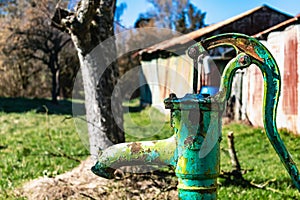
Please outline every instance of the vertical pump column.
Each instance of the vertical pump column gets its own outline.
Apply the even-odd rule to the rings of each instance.
[[[174,130],[176,140],[177,152],[177,164],[175,167],[175,172],[178,179],[178,193],[179,199],[191,200],[206,199],[217,199],[217,178],[219,174],[220,162],[220,149],[219,145],[221,134],[221,124],[222,104],[210,102],[209,98],[205,98],[199,94],[187,94],[184,98],[177,99],[175,95],[171,95],[165,102],[166,108],[171,110],[171,125]]]

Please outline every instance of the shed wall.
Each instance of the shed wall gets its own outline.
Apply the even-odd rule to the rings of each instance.
[[[300,39],[300,25],[288,27],[285,31],[271,33],[267,40],[266,45],[273,55],[280,69],[282,83],[281,86],[281,94],[278,107],[277,116],[277,124],[278,128],[286,128],[296,133],[300,134],[299,97],[299,93],[298,91],[300,86],[299,79],[299,62],[300,56],[299,52],[300,47],[299,43]],[[248,80],[248,88],[244,90],[248,90],[247,98],[245,98],[243,104],[247,105],[246,114],[253,125],[258,126],[263,126],[262,117],[263,82],[261,72],[256,67],[250,67],[246,74]]]
[[[170,93],[175,93],[179,97],[183,97],[187,93],[191,93],[193,89],[192,90],[193,70],[193,64],[191,59],[186,55],[180,55],[182,56],[171,57],[167,59],[161,58],[149,61],[142,61],[142,70],[147,83],[148,83],[151,92],[152,98],[152,105],[160,110],[165,113],[170,111],[164,109],[164,105],[163,100],[168,97]]]

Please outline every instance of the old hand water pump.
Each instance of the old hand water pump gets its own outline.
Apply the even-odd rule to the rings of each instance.
[[[98,161],[92,169],[94,173],[102,177],[109,178],[113,178],[115,169],[133,163],[142,163],[148,165],[166,165],[173,166],[178,180],[178,195],[179,199],[217,199],[217,178],[219,174],[220,162],[220,151],[222,111],[229,96],[233,77],[236,70],[247,67],[252,63],[257,65],[260,69],[263,75],[264,81],[264,94],[263,117],[266,134],[292,179],[295,186],[300,192],[300,179],[299,172],[277,131],[276,122],[276,113],[277,105],[280,93],[280,75],[278,67],[274,59],[268,50],[257,40],[248,36],[240,34],[231,33],[214,36],[192,46],[188,50],[188,54],[196,63],[198,59],[206,51],[219,46],[231,46],[237,51],[237,56],[230,61],[225,68],[221,78],[221,82],[219,92],[213,96],[204,96],[200,94],[187,94],[182,98],[178,98],[173,93],[164,101],[165,107],[171,111],[171,125],[174,132],[173,136],[165,140],[124,143],[115,145],[106,149],[99,157]],[[198,84],[194,82],[194,86]]]

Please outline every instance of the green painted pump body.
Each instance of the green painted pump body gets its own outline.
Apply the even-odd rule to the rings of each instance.
[[[248,36],[240,34],[231,33],[229,34],[222,34],[205,40],[190,47],[188,51],[190,57],[194,59],[194,64],[197,63],[198,56],[207,50],[220,46],[231,46],[235,48],[237,56],[230,61],[226,66],[222,74],[219,92],[213,96],[205,97],[200,94],[187,94],[182,98],[178,98],[173,93],[164,101],[166,109],[170,109],[171,115],[171,123],[174,133],[172,137],[164,140],[134,142],[118,144],[105,149],[99,157],[97,163],[92,167],[92,171],[99,176],[107,178],[113,178],[115,169],[125,165],[139,164],[146,165],[164,165],[172,166],[178,179],[178,198],[184,200],[213,199],[217,199],[217,179],[220,169],[221,116],[230,93],[233,77],[236,71],[247,67],[251,64],[257,65],[261,70],[264,80],[264,93],[263,118],[266,134],[282,162],[290,175],[295,186],[300,192],[300,179],[299,172],[289,153],[279,135],[276,125],[276,111],[280,93],[280,75],[278,67],[275,60],[267,49],[257,40]],[[193,85],[196,92],[197,78]]]
[[[179,199],[189,199],[193,200],[204,199],[216,199],[217,195],[217,179],[220,169],[220,150],[221,130],[221,125],[222,105],[216,102],[213,106],[210,102],[207,102],[203,96],[199,94],[187,94],[184,98],[177,99],[175,95],[171,95],[164,102],[167,109],[171,109],[171,125],[173,128],[176,139],[177,160],[175,168],[175,173],[178,178],[178,195]]]

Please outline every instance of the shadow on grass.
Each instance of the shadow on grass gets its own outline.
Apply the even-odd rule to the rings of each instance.
[[[127,112],[132,113],[140,112],[144,109],[146,109],[144,107],[140,106],[130,106],[126,107],[128,106],[123,106],[123,113],[129,113]]]
[[[81,103],[77,102],[73,102],[70,100],[59,100],[58,103],[54,103],[50,100],[46,99],[42,99],[32,98],[34,99],[26,98],[6,98],[0,97],[0,112],[11,113],[22,113],[32,111],[39,113],[58,114],[73,115],[74,108],[76,109],[75,112],[76,115],[84,115],[85,113],[85,107],[83,102]],[[133,113],[142,111],[146,107],[138,106],[129,106],[127,107],[123,106],[123,109],[124,113],[129,113],[127,112]]]
[[[84,105],[83,103],[75,102],[73,102],[69,100],[59,100],[58,103],[54,103],[50,100],[46,99],[39,99],[33,98],[35,99],[23,98],[0,98],[0,112],[11,113],[22,113],[32,111],[38,113],[59,114],[72,115],[72,106],[76,106],[76,110],[80,110],[82,114],[85,112]]]

